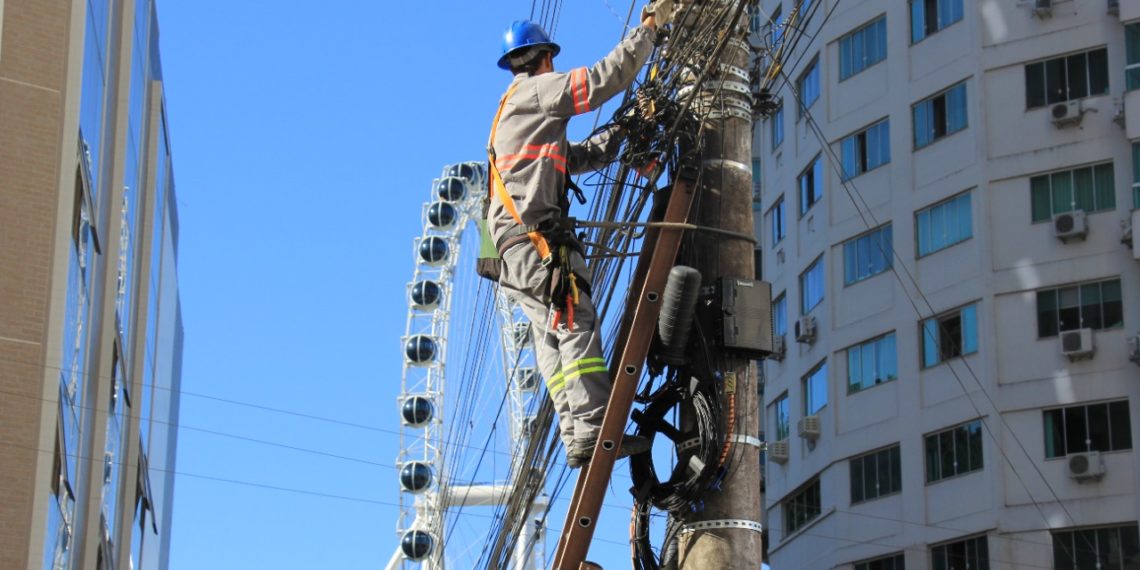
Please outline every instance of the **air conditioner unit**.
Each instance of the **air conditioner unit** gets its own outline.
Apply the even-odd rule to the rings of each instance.
[[[1110,15],[1119,15],[1119,0],[1107,0],[1107,13]]]
[[[1052,219],[1054,235],[1063,242],[1067,242],[1071,240],[1081,240],[1085,239],[1088,233],[1087,217],[1084,211],[1080,210],[1075,210],[1070,212],[1055,214]]]
[[[773,338],[773,351],[767,358],[778,361],[782,361],[785,357],[786,353],[786,349],[785,338],[782,336],[777,336]]]
[[[1052,8],[1053,0],[1033,0],[1034,10],[1035,15],[1042,18],[1046,18],[1052,16]]]
[[[1070,477],[1078,481],[1091,479],[1098,480],[1105,474],[1105,468],[1099,451],[1086,452],[1069,454],[1066,458]]]
[[[798,435],[802,438],[810,440],[818,439],[821,432],[820,419],[818,415],[809,415],[800,419],[798,423]]]
[[[767,449],[767,459],[772,462],[780,464],[784,464],[788,461],[789,455],[789,445],[787,439],[781,440],[769,443]]]
[[[796,342],[810,344],[814,343],[816,336],[816,324],[815,317],[811,316],[799,317],[794,326],[794,330]]]
[[[1140,335],[1138,335],[1127,338],[1129,358],[1130,361],[1140,366]]]
[[[1051,120],[1054,125],[1059,128],[1080,124],[1083,117],[1080,99],[1055,104],[1051,108]]]
[[[1074,330],[1062,331],[1060,335],[1061,351],[1070,361],[1074,361],[1092,358],[1095,352],[1095,347],[1093,341],[1093,330],[1088,328]]]

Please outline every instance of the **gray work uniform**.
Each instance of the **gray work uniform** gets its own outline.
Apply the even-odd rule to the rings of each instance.
[[[524,73],[514,76],[515,91],[504,104],[493,145],[496,167],[524,225],[531,226],[564,216],[559,204],[564,195],[567,175],[602,168],[615,157],[621,139],[612,131],[605,131],[577,144],[566,141],[566,125],[572,116],[591,111],[630,86],[651,52],[654,32],[643,25],[633,30],[613,51],[592,67],[530,76]],[[598,333],[594,303],[583,290],[573,311],[573,331],[565,325],[565,315],[556,330],[551,328],[553,310],[543,302],[548,273],[535,247],[527,240],[501,252],[503,262],[499,285],[522,309],[532,323],[537,362],[557,410],[563,442],[568,448],[575,439],[583,443],[597,438],[611,389],[611,384]],[[488,218],[491,235],[498,244],[519,225],[498,199],[491,199]],[[588,281],[591,277],[581,255],[573,253],[571,263],[575,274]]]

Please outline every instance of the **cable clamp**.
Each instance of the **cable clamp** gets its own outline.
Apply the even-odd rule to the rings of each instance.
[[[762,441],[755,437],[742,434],[734,434],[728,438],[733,443],[752,446],[762,450],[764,446]],[[676,449],[677,453],[682,453],[691,449],[698,447],[702,441],[699,437],[686,440],[676,445]]]
[[[735,108],[727,108],[723,110],[712,110],[707,115],[707,119],[714,120],[729,118],[736,118],[748,121],[752,121],[753,119],[751,112]]]
[[[750,74],[746,69],[731,65],[722,63],[718,64],[718,70],[722,73],[735,76],[743,80],[745,83],[750,84],[751,81]]]
[[[684,525],[680,528],[680,533],[685,534],[703,530],[716,529],[729,529],[734,528],[752,530],[756,532],[762,532],[763,530],[761,523],[755,521],[740,519],[719,519],[715,520],[701,521]]]

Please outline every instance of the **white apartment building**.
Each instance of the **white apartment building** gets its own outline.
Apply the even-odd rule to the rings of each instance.
[[[771,568],[793,569],[1140,568],[1138,464],[1132,441],[1140,441],[1140,245],[1127,229],[1140,223],[1140,0],[761,0],[753,29],[768,42],[793,46],[774,92],[782,110],[755,123],[754,166],[759,168],[757,218],[765,280],[773,284],[775,333],[784,339],[785,356],[764,362],[765,502]],[[787,21],[798,3],[808,21]]]

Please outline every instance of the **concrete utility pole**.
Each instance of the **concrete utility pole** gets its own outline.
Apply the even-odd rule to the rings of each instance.
[[[759,422],[757,383],[748,358],[727,354],[723,359],[727,391],[735,379],[735,427],[729,437],[733,439],[732,464],[720,491],[709,491],[704,500],[704,509],[687,523],[692,532],[681,532],[679,548],[679,569],[684,570],[731,569],[755,569],[760,567],[762,544],[759,526],[762,505],[759,454],[758,442]],[[696,224],[751,235],[753,231],[751,179],[752,114],[748,75],[750,48],[745,40],[749,20],[743,13],[732,30],[720,25],[729,35],[710,76],[704,82],[693,108],[706,117],[705,125],[702,181]],[[703,285],[710,286],[720,277],[754,279],[753,244],[741,239],[705,232],[694,232],[693,250],[700,253],[689,260],[701,272]],[[738,0],[727,6],[724,0],[698,1],[698,16],[688,18],[679,25],[693,28],[727,10],[730,18],[738,15],[743,8]],[[708,531],[700,528],[702,522],[725,525]]]

